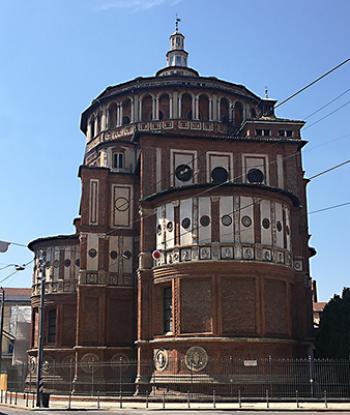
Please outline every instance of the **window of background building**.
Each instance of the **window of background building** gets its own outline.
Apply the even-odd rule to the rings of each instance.
[[[124,169],[124,153],[122,153],[116,152],[118,153],[113,153],[113,168],[118,169]]]
[[[172,289],[171,287],[167,287],[163,289],[163,327],[164,333],[167,333],[172,332]]]
[[[56,339],[56,309],[52,309],[48,311],[48,335],[47,340],[48,338],[48,343],[55,343]]]

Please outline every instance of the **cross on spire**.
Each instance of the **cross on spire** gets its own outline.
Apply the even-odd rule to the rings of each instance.
[[[176,32],[180,31],[179,30],[179,22],[181,22],[181,20],[178,16],[178,14],[176,14],[176,26],[175,24],[176,28]]]

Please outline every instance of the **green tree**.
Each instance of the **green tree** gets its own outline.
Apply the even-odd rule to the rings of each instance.
[[[321,316],[319,327],[316,331],[315,342],[315,355],[319,358],[349,358],[350,354],[350,288],[344,288],[341,296],[335,295],[326,305]]]

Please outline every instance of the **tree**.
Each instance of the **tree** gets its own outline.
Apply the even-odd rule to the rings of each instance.
[[[341,296],[335,295],[326,305],[321,316],[319,327],[316,331],[315,348],[315,356],[321,358],[349,358],[350,354],[350,288],[344,288]]]

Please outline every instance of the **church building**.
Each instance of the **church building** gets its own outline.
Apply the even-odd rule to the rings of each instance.
[[[140,77],[105,89],[81,115],[81,129],[86,138],[85,159],[79,170],[82,188],[79,216],[74,222],[74,234],[39,238],[28,244],[35,256],[32,292],[32,340],[29,357],[33,371],[36,363],[40,298],[39,259],[44,256],[46,279],[44,349],[46,368],[55,364],[74,363],[74,378],[77,383],[90,373],[93,363],[137,362],[132,381],[139,385],[155,376],[166,381],[169,372],[185,376],[204,373],[210,378],[217,371],[216,362],[223,361],[229,356],[245,359],[307,357],[312,351],[312,296],[309,261],[313,251],[308,245],[306,186],[302,164],[301,150],[306,143],[301,136],[303,121],[277,117],[274,100],[260,97],[242,85],[221,80],[213,76],[204,77],[188,65],[188,54],[177,21],[176,30],[170,37],[170,49],[166,55],[166,66],[150,77]]]

